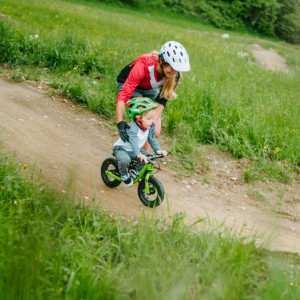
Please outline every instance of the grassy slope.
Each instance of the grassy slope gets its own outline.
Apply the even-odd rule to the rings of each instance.
[[[280,254],[272,254],[255,247],[255,241],[241,237],[242,233],[235,233],[224,228],[211,226],[206,230],[200,231],[184,224],[184,216],[178,215],[173,216],[171,221],[146,219],[143,215],[139,221],[125,220],[115,215],[110,215],[97,207],[92,209],[75,206],[71,198],[66,194],[60,195],[34,180],[33,171],[15,162],[13,157],[0,153],[0,248],[0,299],[179,299],[299,299],[300,293],[299,270],[297,256]]]
[[[122,67],[142,53],[146,53],[159,48],[167,40],[178,40],[187,47],[191,60],[192,72],[184,75],[185,79],[178,91],[179,99],[167,107],[164,125],[175,141],[172,150],[182,157],[192,155],[197,143],[217,143],[222,149],[230,151],[235,157],[249,157],[257,162],[253,172],[247,172],[247,180],[268,178],[288,182],[294,169],[300,163],[299,120],[300,111],[299,66],[299,49],[282,43],[272,43],[271,47],[287,57],[290,69],[289,74],[265,70],[253,63],[253,58],[248,46],[253,40],[233,34],[230,40],[222,40],[216,30],[183,18],[174,19],[146,13],[113,8],[92,2],[76,1],[33,1],[0,0],[1,10],[18,22],[16,28],[20,35],[38,34],[39,38],[28,41],[29,44],[40,43],[51,52],[51,57],[42,57],[34,64],[51,68],[46,62],[52,61],[56,52],[62,53],[67,57],[55,70],[54,74],[44,70],[44,78],[76,100],[87,104],[91,110],[114,117],[114,100],[116,95],[115,78]],[[265,47],[270,47],[267,41],[254,41]],[[255,178],[257,168],[261,168],[259,177]],[[239,57],[239,52],[247,53],[249,56]],[[176,145],[176,140],[187,141]],[[28,60],[18,65],[28,65]],[[285,161],[279,164],[271,161]],[[77,60],[68,59],[77,56]],[[30,73],[29,69],[21,71]],[[29,56],[29,62],[34,60]]]
[[[279,255],[274,257],[255,247],[253,240],[245,246],[243,239],[221,227],[199,232],[184,224],[181,216],[174,216],[170,225],[163,220],[155,222],[142,218],[139,222],[125,221],[116,216],[109,216],[99,209],[75,208],[69,198],[56,194],[33,180],[32,172],[0,154],[0,247],[5,250],[0,253],[0,299],[58,299],[246,299],[299,299],[299,270],[296,258]],[[167,39],[174,28],[179,31],[173,36],[192,46],[201,35],[201,43],[191,51],[191,57],[197,71],[186,76],[186,81],[178,91],[183,102],[195,102],[197,108],[203,101],[201,90],[206,92],[205,109],[209,110],[210,97],[217,98],[220,81],[231,82],[223,73],[223,80],[215,81],[216,75],[208,66],[218,66],[217,61],[224,58],[225,47],[233,61],[237,59],[230,50],[245,50],[244,46],[240,46],[240,37],[234,37],[232,42],[222,41],[211,33],[190,33],[168,21],[166,34],[161,34],[161,24],[158,16],[153,26],[148,15],[144,19],[140,13],[114,12],[103,9],[99,10],[94,6],[80,6],[64,2],[18,1],[0,1],[0,11],[9,15],[23,24],[17,27],[16,33],[38,34],[46,48],[60,41],[66,29],[79,36],[86,35],[91,45],[88,54],[76,54],[80,65],[78,69],[65,70],[66,62],[52,73],[48,70],[37,71],[15,64],[14,76],[28,76],[60,83],[76,95],[80,101],[89,101],[90,108],[109,114],[100,103],[111,103],[109,107],[113,110],[114,78],[122,63],[126,63],[141,53],[157,48]],[[80,68],[86,68],[83,64],[89,56],[91,62],[96,48],[102,49],[99,53],[103,63],[100,84],[92,84],[101,71],[93,68],[78,75]],[[187,106],[188,114],[181,116],[183,134],[189,127],[187,121],[194,121],[192,107]],[[174,102],[168,112],[166,126],[170,127],[172,118],[179,111],[174,108],[181,103]],[[73,83],[75,87],[81,86],[83,94],[93,95],[89,98],[80,99],[79,89],[70,90]],[[67,44],[78,46],[81,36]],[[138,23],[147,24],[146,28],[139,28]],[[258,69],[263,74],[275,74]],[[248,65],[239,58],[244,68]],[[141,32],[149,33],[147,39]],[[80,86],[82,75],[85,83]],[[282,46],[282,51],[286,51],[286,46]],[[291,49],[291,57],[295,57]]]

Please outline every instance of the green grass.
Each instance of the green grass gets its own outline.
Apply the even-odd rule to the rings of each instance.
[[[127,219],[107,213],[99,207],[90,208],[75,204],[69,194],[59,194],[40,182],[40,176],[34,176],[34,170],[14,161],[13,156],[0,153],[0,248],[0,298],[5,299],[179,299],[300,299],[300,276],[297,256],[284,254],[273,254],[255,246],[255,239],[244,236],[242,232],[232,232],[221,226],[207,226],[205,230],[198,230],[192,225],[184,225],[184,215],[177,214],[169,218],[168,222],[164,219],[149,219],[142,215],[139,220]]]
[[[88,106],[92,111],[114,118],[115,78],[121,68],[140,54],[159,48],[167,39],[178,39],[186,46],[191,56],[192,70],[178,90],[179,98],[168,105],[164,118],[164,130],[171,134],[173,151],[184,161],[186,169],[197,168],[198,143],[213,143],[237,157],[250,157],[258,164],[244,174],[249,181],[275,176],[274,180],[291,181],[293,168],[299,164],[299,104],[299,89],[297,83],[299,76],[299,49],[283,44],[278,44],[281,53],[287,56],[291,68],[288,74],[271,72],[249,63],[247,57],[238,57],[237,52],[247,51],[248,38],[232,34],[232,39],[224,41],[219,38],[220,32],[182,18],[175,21],[157,14],[153,16],[82,1],[0,1],[0,12],[11,16],[15,22],[0,21],[0,55],[2,63],[9,64],[12,78],[17,81],[27,79],[47,81],[75,100]],[[140,220],[126,219],[104,212],[100,207],[88,208],[76,205],[71,196],[55,192],[40,182],[34,171],[19,164],[10,156],[0,153],[0,299],[220,299],[300,299],[299,265],[297,256],[281,254],[275,255],[255,246],[255,239],[243,236],[243,232],[231,232],[221,225],[217,227],[207,223],[208,229],[199,230],[184,224],[184,216],[176,215],[167,220],[153,220],[142,216]]]
[[[112,7],[91,1],[34,1],[0,0],[0,12],[10,16],[16,22],[0,21],[0,43],[1,61],[17,71],[14,76],[18,82],[26,72],[27,78],[31,78],[29,66],[40,69],[40,76],[34,71],[33,78],[48,81],[56,88],[76,101],[84,104],[93,111],[110,118],[115,117],[116,77],[122,67],[143,53],[158,50],[165,41],[174,39],[180,41],[188,50],[193,71],[184,75],[184,81],[178,89],[178,99],[169,104],[164,112],[163,129],[175,140],[188,145],[185,149],[172,144],[173,153],[178,155],[182,162],[197,169],[197,158],[190,162],[184,158],[194,156],[196,144],[216,144],[220,149],[230,152],[236,158],[247,157],[255,162],[263,160],[265,165],[271,165],[261,173],[258,163],[252,164],[259,176],[249,176],[245,179],[265,179],[291,182],[300,163],[300,107],[299,70],[300,62],[299,47],[272,40],[253,40],[256,36],[232,34],[229,40],[220,39],[222,31],[197,23],[191,18],[162,16],[161,13],[148,13],[121,8]],[[248,47],[252,43],[257,43],[266,48],[273,48],[286,58],[289,65],[289,73],[266,70],[256,64]],[[281,176],[272,176],[272,167],[275,162],[283,162],[278,164]],[[239,57],[239,52],[247,53],[249,56]]]

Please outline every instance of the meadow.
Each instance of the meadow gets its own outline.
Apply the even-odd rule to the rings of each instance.
[[[103,210],[101,204],[94,207],[85,207],[72,196],[72,189],[63,194],[52,190],[42,182],[42,174],[35,174],[33,169],[24,163],[17,163],[13,154],[0,152],[0,298],[4,300],[17,299],[115,299],[179,299],[239,299],[300,299],[300,275],[298,255],[269,252],[255,245],[255,238],[244,235],[240,232],[209,224],[208,228],[199,231],[194,225],[185,225],[184,215],[177,214],[166,219],[153,219],[142,215],[140,219],[126,218]],[[198,223],[205,221],[199,218]]]
[[[178,99],[168,104],[163,120],[163,134],[170,137],[170,149],[179,157],[186,168],[196,168],[199,144],[212,144],[236,157],[247,157],[253,160],[251,168],[245,172],[245,180],[268,179],[291,182],[299,163],[299,48],[281,42],[256,40],[263,48],[271,46],[288,60],[289,73],[267,71],[256,64],[248,47],[255,37],[245,34],[230,33],[231,38],[225,41],[220,38],[223,31],[197,23],[191,19],[119,8],[90,1],[0,0],[0,13],[5,14],[0,20],[0,71],[9,70],[10,78],[16,81],[35,80],[46,82],[78,103],[101,115],[114,125],[116,88],[115,83],[116,76],[122,67],[142,53],[158,50],[166,40],[177,39],[189,50],[193,70],[184,76],[184,81],[178,89]],[[255,238],[210,223],[209,219],[197,221],[207,223],[209,228],[197,230],[194,225],[185,225],[184,215],[166,216],[169,220],[148,218],[142,215],[140,219],[126,218],[103,210],[101,203],[92,207],[85,207],[73,196],[72,190],[60,194],[43,183],[42,177],[24,163],[17,163],[13,154],[0,151],[0,267],[0,299],[230,299],[300,299],[299,255],[269,252],[257,246]],[[248,53],[248,56],[239,57],[238,52]],[[187,156],[195,159],[187,161]]]
[[[288,183],[292,182],[300,163],[300,141],[299,137],[300,93],[299,85],[300,71],[299,47],[275,40],[263,40],[249,34],[230,33],[231,38],[226,40],[220,38],[224,31],[200,24],[191,18],[166,16],[157,12],[148,13],[110,6],[93,1],[34,1],[0,0],[1,12],[12,19],[5,18],[0,21],[0,40],[1,62],[12,70],[11,77],[16,81],[25,79],[45,81],[77,102],[85,105],[90,109],[112,120],[115,116],[116,76],[122,68],[141,54],[160,49],[161,45],[168,40],[179,40],[188,50],[192,67],[192,71],[184,75],[184,81],[177,90],[178,99],[167,105],[163,121],[164,133],[171,137],[170,151],[177,155],[186,169],[195,170],[199,165],[199,144],[212,144],[229,153],[236,158],[250,158],[253,163],[245,172],[244,178],[246,182],[257,180],[273,180]],[[289,70],[285,72],[266,70],[256,63],[248,46],[255,43],[265,48],[271,48],[286,58]]]

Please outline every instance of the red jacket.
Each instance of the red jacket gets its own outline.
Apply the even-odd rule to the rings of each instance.
[[[163,85],[165,78],[159,81],[156,76],[156,69],[158,62],[157,57],[151,54],[144,54],[136,59],[134,62],[128,65],[122,70],[117,79],[117,82],[124,83],[123,87],[121,91],[117,97],[116,102],[123,101],[125,104],[130,98],[134,92],[137,87],[146,90],[155,89]]]

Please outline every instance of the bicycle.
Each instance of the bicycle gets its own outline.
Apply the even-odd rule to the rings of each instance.
[[[155,177],[155,174],[160,170],[160,166],[157,172],[154,173],[153,165],[157,164],[156,159],[164,157],[161,153],[152,155],[147,155],[148,163],[143,166],[137,177],[133,179],[133,184],[138,183],[138,194],[139,198],[144,205],[152,208],[158,206],[163,202],[164,198],[164,188],[160,180]],[[106,158],[102,164],[101,169],[101,176],[105,184],[110,188],[114,188],[120,185],[122,181],[121,177],[119,173],[117,160],[114,158]],[[133,159],[129,166],[129,173],[139,161],[138,159]]]

